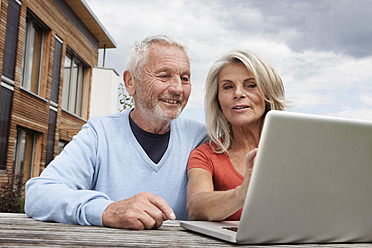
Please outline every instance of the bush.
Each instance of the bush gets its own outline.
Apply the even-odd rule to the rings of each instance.
[[[24,185],[23,180],[23,176],[24,175],[20,174],[13,175],[11,172],[8,178],[8,182],[3,185],[0,189],[0,212],[19,213],[25,212],[24,211],[24,200],[23,191]]]

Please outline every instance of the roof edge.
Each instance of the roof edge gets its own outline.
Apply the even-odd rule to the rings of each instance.
[[[98,41],[98,45],[99,49],[106,48],[116,48],[117,46],[114,40],[99,20],[89,6],[85,0],[65,0],[66,2],[74,12],[81,20],[88,29],[94,36]]]

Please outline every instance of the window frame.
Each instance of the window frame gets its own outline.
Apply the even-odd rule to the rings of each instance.
[[[13,168],[14,175],[16,175],[22,173],[22,175],[23,181],[27,180],[32,177],[33,173],[33,165],[35,161],[36,136],[36,132],[20,127],[17,127],[17,133],[14,144]],[[27,135],[29,135],[32,134],[32,144],[30,154],[31,157],[29,159],[30,164],[25,166],[29,167],[29,173],[26,175],[24,174],[25,164],[21,164],[25,162],[26,153],[26,149],[28,145],[30,145],[27,141]],[[22,137],[23,138],[23,133],[26,137],[23,143]]]
[[[58,154],[60,154],[69,142],[69,141],[64,140],[60,139],[58,142]]]
[[[41,85],[42,75],[43,63],[45,52],[44,52],[48,27],[37,18],[32,12],[28,10],[27,13],[25,29],[23,50],[22,59],[21,87],[26,90],[31,92],[37,95],[41,95]],[[37,40],[37,34],[36,30],[40,30],[40,39],[38,47],[39,51],[35,51],[35,40]],[[35,82],[33,77],[37,77],[36,82]]]
[[[84,96],[86,85],[87,78],[87,74],[89,67],[78,55],[70,49],[68,47],[65,55],[64,66],[64,71],[62,99],[62,109],[66,111],[82,118],[84,113],[83,114],[84,106]]]

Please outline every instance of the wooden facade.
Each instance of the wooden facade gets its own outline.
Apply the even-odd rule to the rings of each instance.
[[[24,176],[24,181],[34,176],[38,176],[47,164],[48,146],[51,151],[51,156],[55,157],[58,153],[60,144],[68,143],[89,117],[90,92],[91,88],[93,66],[97,66],[98,58],[98,48],[116,48],[115,43],[96,19],[84,2],[76,0],[0,0],[0,67],[1,85],[0,108],[2,131],[2,148],[6,144],[6,153],[2,153],[4,163],[0,165],[0,185],[8,181],[11,174],[20,171]],[[8,61],[4,54],[7,46],[11,47],[10,43],[6,41],[8,17],[8,8],[11,5],[19,9],[18,30],[14,68],[14,77],[10,78],[4,75]],[[28,88],[26,81],[27,56],[26,52],[29,45],[28,25],[32,26],[33,56],[30,60],[30,82],[38,82],[37,93],[33,92],[33,85]],[[68,109],[63,107],[65,99],[70,99],[73,92],[75,100],[71,101],[78,111],[71,111],[72,107]],[[53,92],[52,81],[56,74],[60,76],[55,80],[60,85],[53,91],[57,91],[58,100],[54,101],[52,96]],[[64,93],[64,89],[68,76],[71,83],[70,89]],[[62,45],[57,57],[55,50],[57,41]],[[66,62],[71,59],[71,69],[66,69]],[[4,126],[7,126],[7,138],[4,140]],[[4,113],[10,109],[9,119]],[[60,64],[59,68],[54,65],[56,61]],[[9,93],[5,101],[5,91]],[[34,55],[39,52],[40,58]],[[33,144],[32,145],[22,144],[20,142]],[[82,65],[76,68],[76,63]],[[39,43],[40,49],[36,50]],[[76,76],[78,83],[74,81]],[[77,92],[73,91],[76,86]],[[34,81],[33,77],[38,77]]]

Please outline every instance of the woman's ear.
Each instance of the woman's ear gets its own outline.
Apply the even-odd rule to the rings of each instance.
[[[136,84],[135,79],[132,73],[126,70],[123,74],[123,79],[126,89],[129,94],[133,96],[135,94],[136,90]]]

